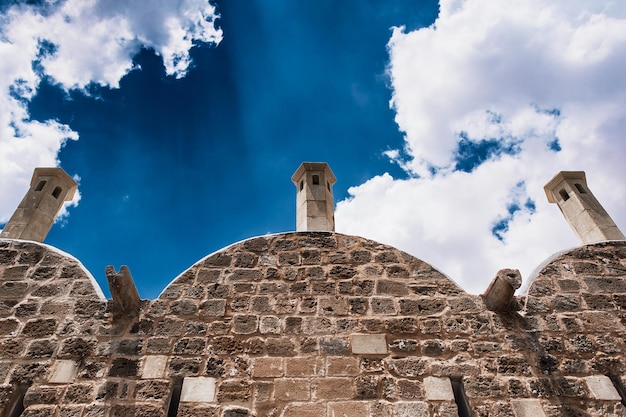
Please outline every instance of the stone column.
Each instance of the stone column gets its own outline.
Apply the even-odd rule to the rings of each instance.
[[[587,185],[584,171],[561,171],[544,186],[549,203],[556,203],[570,225],[583,244],[593,243],[610,240],[626,240],[625,236],[619,229],[609,215],[595,197]]]
[[[0,237],[4,238],[28,240],[43,242],[49,231],[59,210],[65,201],[71,201],[77,188],[77,184],[62,168],[35,168],[29,190],[4,228]]]
[[[332,187],[337,180],[327,163],[303,162],[293,175],[292,180],[297,189],[296,208],[296,231],[329,231],[334,232],[335,228],[334,215],[334,203]]]

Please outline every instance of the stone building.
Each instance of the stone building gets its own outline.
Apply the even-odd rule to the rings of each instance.
[[[468,294],[426,262],[391,247],[364,238],[335,233],[332,209],[332,171],[324,164],[304,164],[293,177],[298,195],[298,231],[248,239],[205,257],[174,279],[156,300],[139,300],[128,269],[106,268],[113,299],[107,300],[89,272],[75,258],[43,243],[11,236],[0,239],[0,417],[51,417],[364,417],[484,417],[625,416],[626,241],[598,239],[549,259],[520,296],[513,293],[522,283],[516,270],[501,270],[482,296]],[[548,197],[559,205],[570,223],[598,225],[615,232],[581,176],[562,173],[546,186]],[[35,181],[28,194],[50,191]]]

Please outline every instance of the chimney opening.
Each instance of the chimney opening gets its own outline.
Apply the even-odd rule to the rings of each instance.
[[[577,183],[575,183],[575,186],[579,193],[584,194],[586,194],[586,192],[584,188],[581,184]]]
[[[313,185],[319,185],[319,176],[317,175],[313,175],[312,177],[312,181]]]
[[[303,179],[301,182],[300,180],[299,190],[302,191],[303,189],[304,183]]]
[[[331,191],[330,184],[327,180],[326,186],[327,184],[327,190],[330,192]]]
[[[54,190],[53,189],[52,195],[54,198],[58,198],[60,195],[62,191],[62,188],[57,186]]]
[[[38,184],[35,189],[35,191],[42,191],[46,183],[46,181],[45,180],[41,180]]]
[[[563,200],[566,201],[570,198],[569,195],[565,189],[561,189],[559,192],[560,195]]]

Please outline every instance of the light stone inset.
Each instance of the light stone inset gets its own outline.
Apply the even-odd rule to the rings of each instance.
[[[387,354],[387,346],[386,339],[384,334],[354,334],[351,338],[352,353],[357,354]]]
[[[536,399],[521,399],[517,400],[510,400],[516,417],[546,417],[546,416],[540,401]]]
[[[68,383],[73,382],[76,376],[78,368],[78,364],[72,360],[57,360],[55,364],[54,369],[51,376],[49,380],[50,383]]]
[[[449,378],[445,377],[426,377],[424,380],[424,386],[426,393],[426,399],[431,400],[445,401],[446,400],[454,400],[454,394],[451,382]]]
[[[419,401],[420,402],[413,402],[395,403],[396,417],[416,417],[429,416],[429,410],[428,403]]]
[[[150,355],[145,358],[143,368],[142,375],[142,379],[159,379],[164,377],[166,364],[167,364],[168,357],[164,355]]]
[[[185,377],[182,385],[180,401],[183,402],[199,402],[203,403],[214,402],[215,398],[215,393],[216,379],[208,377]]]
[[[617,401],[621,401],[621,397],[610,379],[610,378],[604,375],[596,375],[594,376],[588,376],[584,378],[587,385],[591,393],[595,399],[600,400]]]

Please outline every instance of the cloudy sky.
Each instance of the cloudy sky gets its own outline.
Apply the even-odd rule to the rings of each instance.
[[[0,6],[0,226],[8,220],[27,188],[35,166],[60,166],[79,181],[79,193],[45,241],[81,259],[107,292],[104,266],[128,264],[143,298],[153,298],[177,275],[205,255],[243,238],[295,230],[295,189],[289,178],[302,161],[327,161],[339,179],[335,185],[336,231],[370,238],[398,247],[434,265],[471,293],[482,293],[499,268],[519,268],[525,281],[539,264],[556,252],[579,244],[557,207],[547,203],[542,186],[559,170],[586,170],[589,186],[622,230],[626,230],[626,174],[624,134],[626,130],[626,4],[622,1],[579,0],[496,2],[489,0],[361,0],[357,2],[270,0],[152,0],[5,0]]]

